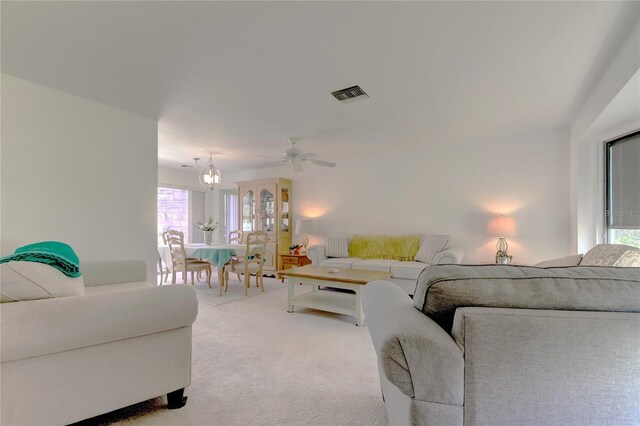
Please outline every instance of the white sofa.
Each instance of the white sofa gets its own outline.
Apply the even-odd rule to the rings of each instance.
[[[464,251],[459,248],[447,248],[434,255],[432,263],[427,263],[416,261],[401,261],[385,259],[368,259],[364,260],[359,258],[343,257],[328,257],[326,254],[325,245],[314,245],[307,248],[307,254],[313,265],[317,265],[340,269],[355,269],[376,270],[390,272],[391,276],[388,280],[396,284],[404,290],[408,295],[413,295],[415,290],[418,278],[424,269],[433,264],[460,264],[464,257]]]
[[[89,418],[168,393],[169,409],[184,406],[183,390],[191,383],[191,327],[197,316],[198,307],[195,292],[191,286],[155,286],[147,281],[145,262],[140,261],[125,261],[83,264],[81,268],[86,286],[85,295],[8,303],[1,304],[1,375],[0,424],[8,425],[66,424]]]

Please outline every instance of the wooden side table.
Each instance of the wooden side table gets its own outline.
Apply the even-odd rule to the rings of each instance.
[[[306,254],[280,254],[282,270],[290,269],[294,267],[299,267],[311,264],[312,262],[307,256]],[[281,277],[281,282],[284,282],[284,276]]]

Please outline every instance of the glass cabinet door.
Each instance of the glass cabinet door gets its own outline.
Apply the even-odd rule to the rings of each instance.
[[[275,232],[275,194],[267,189],[265,188],[260,191],[260,230],[268,232]]]
[[[289,223],[289,188],[281,188],[280,191],[281,196],[280,223],[280,229],[284,232],[288,232],[290,224]]]
[[[249,189],[242,198],[242,228],[243,232],[250,232],[254,231],[255,204],[255,196],[253,191]]]

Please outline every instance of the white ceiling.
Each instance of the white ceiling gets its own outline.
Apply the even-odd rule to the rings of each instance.
[[[382,153],[419,144],[441,143],[480,134],[514,133],[566,126],[639,14],[639,2],[272,2],[2,2],[2,68],[3,72],[159,120],[159,164],[175,166],[212,151],[219,154],[216,164],[223,172],[247,168],[269,160],[254,155],[279,155],[286,147],[286,138],[295,136],[303,138],[299,147],[332,161],[366,152]],[[343,106],[330,96],[331,91],[355,84],[361,85],[372,98]]]

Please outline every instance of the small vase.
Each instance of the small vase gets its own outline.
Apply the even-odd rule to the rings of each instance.
[[[205,245],[212,245],[213,235],[213,231],[203,231],[204,237],[204,241]]]

